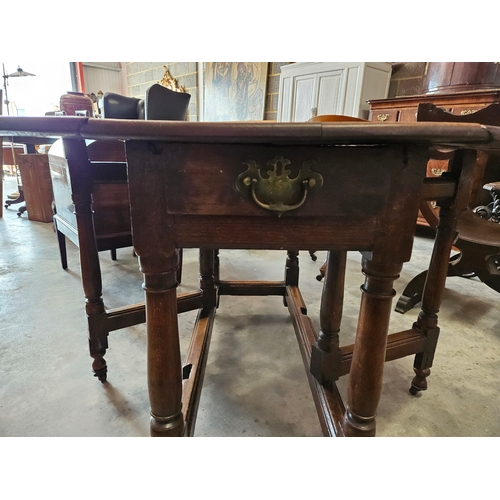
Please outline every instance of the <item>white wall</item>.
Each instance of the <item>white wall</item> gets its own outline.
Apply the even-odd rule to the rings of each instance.
[[[105,92],[113,92],[126,95],[127,91],[126,83],[125,64],[118,62],[83,62],[85,90],[87,94],[93,93],[97,95],[99,91]]]

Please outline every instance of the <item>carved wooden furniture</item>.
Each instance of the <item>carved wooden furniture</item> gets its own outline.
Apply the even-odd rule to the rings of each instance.
[[[449,259],[448,276],[477,277],[491,288],[500,292],[500,226],[494,222],[482,221],[479,216],[472,213],[484,198],[484,194],[481,189],[486,179],[500,179],[500,157],[493,152],[479,151],[477,158],[475,172],[475,178],[468,203],[467,211],[458,219],[459,235],[453,246],[460,252]],[[491,104],[475,112],[457,116],[429,103],[421,103],[418,108],[417,121],[430,122],[475,123],[500,126],[500,103]],[[427,272],[424,271],[411,280],[403,292],[397,303],[396,308],[398,312],[405,313],[416,305],[421,299]],[[439,218],[426,202],[421,205],[421,210],[432,228],[436,229],[439,223]],[[444,153],[448,159],[453,155],[453,150],[448,150]],[[486,183],[486,186],[495,186],[495,183]],[[436,154],[444,154],[437,151]]]
[[[473,181],[477,148],[500,148],[500,128],[467,124],[425,124],[388,125],[362,124],[197,123],[127,120],[102,120],[67,117],[32,119],[0,118],[0,134],[17,132],[62,136],[70,170],[75,178],[90,169],[85,139],[124,139],[126,144],[133,237],[144,278],[148,343],[148,384],[151,407],[151,434],[155,436],[179,436],[193,433],[217,301],[221,295],[275,295],[283,297],[290,312],[324,435],[375,435],[375,416],[382,385],[384,362],[412,354],[428,360],[439,331],[437,319],[457,217],[465,209]],[[414,227],[421,198],[440,200],[442,215],[421,311],[416,322],[407,330],[387,335],[395,280],[404,262],[410,260]],[[283,282],[227,282],[215,280],[215,248],[289,249]],[[361,251],[364,280],[355,345],[340,346],[339,333],[342,308],[343,264],[334,257],[344,250]],[[322,297],[319,334],[315,333],[299,290],[297,250],[313,247],[330,251]],[[196,293],[176,295],[177,248],[200,248],[200,289]],[[425,179],[430,146],[459,148],[451,162],[451,174],[447,178]],[[186,359],[182,364],[177,331],[177,314],[190,309],[200,309]],[[73,191],[78,231],[92,226],[91,199]],[[86,287],[87,313],[91,322],[106,314],[100,292]],[[94,331],[92,355],[103,366],[108,331]],[[349,373],[347,405],[340,398],[334,381]],[[89,243],[87,264],[95,271],[98,267],[97,250]],[[150,210],[148,199],[156,198],[158,210]],[[416,377],[425,378],[429,369],[416,370]],[[132,305],[128,315],[139,313]]]
[[[492,203],[484,207],[476,207],[474,210],[475,213],[480,215],[483,219],[489,220],[493,222],[500,223],[500,182],[491,182],[484,185],[483,188],[490,192],[492,199]],[[482,210],[486,209],[486,213],[481,214],[481,208]]]
[[[80,171],[72,170],[70,166],[71,160],[68,152],[61,141],[50,149],[49,157],[56,211],[54,218],[63,270],[67,268],[66,237],[79,247],[82,283],[87,297],[100,297],[102,293],[102,283],[98,252],[110,249],[112,259],[116,260],[116,248],[132,247],[125,153],[123,141],[113,139],[93,141],[86,146],[90,167]],[[94,375],[104,383],[107,376],[107,366],[100,359],[100,353],[107,348],[107,335],[112,331],[145,322],[144,304],[136,304],[126,309],[118,308],[105,311],[100,305],[96,308],[91,298],[86,305],[88,320],[90,353],[96,360],[93,364]],[[144,118],[157,119],[159,115],[172,120],[181,120],[185,118],[191,94],[173,91],[160,85],[153,85],[148,89],[144,103]],[[82,203],[92,212],[92,220],[82,224],[78,223],[76,203]],[[123,115],[122,96],[113,95],[112,114],[119,117]],[[85,103],[77,96],[70,96],[75,110],[85,108]],[[179,250],[178,280],[181,278],[182,254]],[[133,101],[136,110],[138,99],[125,97],[126,103]],[[91,208],[86,206],[91,201]]]
[[[500,88],[500,78],[499,63],[495,62],[428,62],[426,68],[424,78],[422,83],[421,92],[429,94],[448,94],[456,92],[485,89],[496,89]]]
[[[370,100],[370,120],[379,123],[414,123],[417,119],[417,108],[420,103],[431,103],[453,114],[463,116],[479,110],[492,103],[500,102],[500,89],[477,89],[470,91],[463,91],[452,93],[444,93],[442,89],[446,88],[441,77],[441,83],[438,87],[439,93],[432,93],[425,95],[406,96],[395,98]],[[442,158],[429,160],[427,171],[427,177],[439,177],[448,167],[446,156]],[[437,222],[437,211],[433,214],[427,211],[425,216],[420,212],[417,223],[423,226],[429,226],[428,218],[432,217]],[[487,193],[477,193],[485,203],[488,199]],[[432,79],[430,74],[427,86],[432,88]],[[452,88],[464,88],[463,86],[459,87],[452,86]],[[478,204],[482,204],[480,199],[478,197]]]

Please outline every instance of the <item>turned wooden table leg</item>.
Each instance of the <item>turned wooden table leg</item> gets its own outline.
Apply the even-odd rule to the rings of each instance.
[[[459,215],[468,205],[471,190],[477,178],[476,170],[478,163],[477,150],[457,150],[450,164],[451,171],[449,175],[459,178],[457,193],[453,200],[445,200],[439,203],[440,208],[439,219],[433,251],[426,281],[424,287],[421,310],[414,328],[419,330],[427,336],[423,352],[417,354],[414,361],[415,376],[411,383],[410,393],[414,395],[423,390],[427,390],[427,377],[429,376],[439,335],[438,318],[437,314],[441,305],[449,268],[449,260],[452,246],[458,236],[456,228]]]
[[[449,258],[452,246],[458,234],[453,228],[457,218],[447,216],[448,210],[443,207],[440,214],[440,218],[427,277],[424,287],[421,309],[414,327],[426,334],[426,342],[424,351],[416,355],[414,361],[414,367],[415,376],[411,382],[410,393],[414,395],[428,388],[427,378],[430,374],[439,334],[438,319],[438,313],[441,304],[449,266]]]
[[[402,264],[386,264],[376,263],[363,259],[363,272],[365,276],[365,283],[361,288],[363,293],[349,379],[348,392],[344,425],[344,436],[374,436],[376,429],[375,417],[382,388],[383,371],[385,360],[388,329],[392,305],[392,299],[395,294],[393,287],[394,280],[398,278]]]
[[[165,272],[154,272],[152,266],[145,265],[144,260],[140,260],[141,269],[144,274],[144,288],[146,296],[147,351],[148,387],[151,411],[150,428],[151,436],[158,437],[182,436],[184,432],[184,421],[182,411],[182,372],[178,330],[177,305],[176,291],[177,284],[176,254],[173,250],[169,263],[169,270]]]
[[[288,250],[287,255],[285,271],[285,276],[284,281],[287,286],[298,286],[299,278],[299,261],[298,257],[299,253],[297,250]]]
[[[347,252],[343,251],[328,251],[326,270],[320,309],[320,330],[317,342],[312,346],[310,370],[313,376],[323,385],[330,384],[338,379],[340,375],[341,354],[339,342],[339,333],[341,324],[343,305],[346,262]]]
[[[203,309],[211,309],[217,306],[217,300],[215,284],[215,264],[218,252],[217,250],[202,248],[199,251],[200,281],[200,288],[203,292]]]
[[[80,260],[82,283],[86,299],[85,304],[85,310],[88,322],[90,355],[93,359],[92,368],[94,374],[101,382],[105,382],[107,377],[107,366],[104,356],[108,347],[108,332],[106,326],[106,314],[102,297],[102,281],[97,246],[93,236],[94,232],[93,218],[90,202],[80,203],[77,194],[73,196],[78,227]]]
[[[105,382],[107,377],[107,366],[104,356],[108,347],[108,333],[106,325],[106,314],[102,297],[102,281],[94,224],[92,205],[92,197],[93,177],[92,168],[88,160],[85,141],[69,140],[64,140],[65,151],[71,178],[72,198],[74,202],[78,233],[81,274],[82,283],[86,300],[85,307],[88,323],[90,356],[94,359],[92,366],[94,374],[101,382]]]
[[[285,266],[284,279],[285,286],[298,286],[299,280],[299,252],[296,250],[287,250],[287,254]],[[283,297],[283,303],[286,308],[287,306],[287,300],[286,293]]]
[[[214,268],[213,272],[214,278],[215,283],[219,283],[220,279],[220,265],[219,250],[215,248],[214,253]]]

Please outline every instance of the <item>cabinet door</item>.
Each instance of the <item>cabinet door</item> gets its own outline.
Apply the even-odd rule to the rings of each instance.
[[[296,122],[305,122],[313,116],[313,109],[315,106],[315,90],[317,79],[317,75],[305,75],[303,76],[298,76],[294,78],[291,117],[291,121]]]
[[[316,103],[317,115],[338,114],[343,114],[343,106],[345,90],[345,85],[343,80],[344,70],[336,70],[335,71],[323,72],[318,74]]]

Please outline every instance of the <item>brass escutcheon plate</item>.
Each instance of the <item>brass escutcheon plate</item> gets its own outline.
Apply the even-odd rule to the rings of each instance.
[[[247,170],[237,176],[235,183],[236,189],[242,193],[251,192],[252,198],[259,207],[271,211],[281,213],[299,208],[305,203],[309,189],[320,189],[324,183],[322,175],[311,170],[311,165],[317,164],[315,160],[304,161],[298,175],[294,178],[290,178],[291,171],[286,168],[292,162],[282,156],[276,156],[267,162],[267,166],[273,167],[266,171],[267,177],[262,177],[261,170],[253,159],[242,162],[247,166]]]

